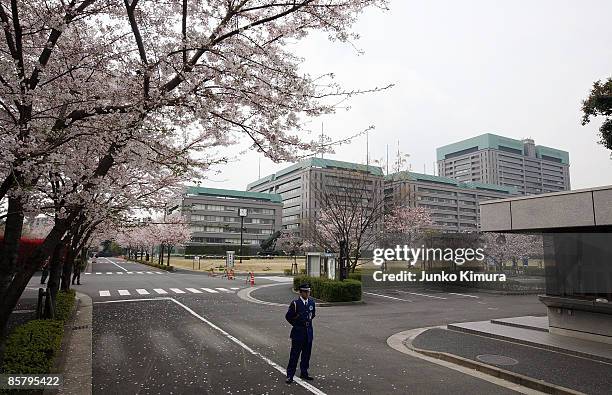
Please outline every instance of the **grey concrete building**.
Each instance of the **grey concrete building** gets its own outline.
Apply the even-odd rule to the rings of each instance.
[[[543,237],[546,280],[546,294],[539,297],[548,309],[549,332],[564,335],[612,343],[612,186],[491,201],[481,202],[482,230],[496,232],[541,233]]]
[[[275,173],[248,184],[247,191],[280,194],[283,203],[282,222],[283,229],[292,230],[296,235],[300,235],[300,228],[306,219],[310,218],[316,210],[321,208],[321,193],[334,193],[345,194],[352,188],[358,187],[366,189],[368,195],[382,197],[383,172],[380,167],[320,158],[308,158]],[[363,195],[363,191],[354,191],[355,196]]]
[[[438,172],[440,176],[453,178],[463,182],[479,182],[514,187],[521,195],[527,195],[570,190],[569,160],[569,152],[534,144],[532,139],[518,140],[488,133],[437,148],[437,156]]]
[[[246,209],[246,215],[243,228],[243,254],[251,254],[257,251],[261,242],[266,239],[281,227],[282,204],[280,195],[264,193],[197,187],[188,187],[181,199],[174,207],[179,209],[191,226],[192,234],[191,241],[185,244],[185,254],[223,254],[228,250],[234,250],[238,253],[240,242],[240,209]]]
[[[403,171],[386,176],[384,184],[385,205],[389,207],[398,204],[403,204],[412,207],[424,207],[430,211],[434,224],[432,228],[447,232],[470,231],[477,231],[480,227],[480,220],[479,203],[491,199],[499,199],[519,194],[515,188],[477,182],[461,182],[455,179],[411,172]]]

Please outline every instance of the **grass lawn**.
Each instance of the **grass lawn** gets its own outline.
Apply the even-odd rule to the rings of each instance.
[[[243,263],[239,263],[239,259],[235,260],[234,272],[239,273],[253,271],[253,272],[263,274],[267,272],[276,273],[282,273],[286,269],[290,269],[294,259],[290,257],[279,257],[271,259],[256,259],[243,260]],[[215,272],[218,272],[218,266],[225,266],[225,259],[200,259],[200,271],[207,271],[211,268],[215,268]],[[171,257],[170,264],[178,268],[193,270],[194,265],[193,260],[176,257]],[[298,270],[305,269],[305,258],[297,257]],[[196,260],[195,266],[195,270],[198,271],[198,264]]]

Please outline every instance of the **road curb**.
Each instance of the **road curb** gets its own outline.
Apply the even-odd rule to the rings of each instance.
[[[78,307],[71,325],[67,330],[71,330],[67,346],[65,351],[66,355],[63,374],[63,386],[58,390],[57,394],[76,395],[92,395],[92,320],[93,306],[92,299],[84,293],[76,292]]]
[[[446,329],[445,325],[434,327],[420,328],[402,332],[393,335],[387,339],[387,344],[391,347],[401,352],[415,356],[414,354],[420,354],[432,362],[439,363],[435,360],[447,363],[442,365],[467,373],[505,387],[524,393],[529,393],[524,390],[533,390],[543,393],[559,395],[576,395],[584,393],[577,391],[540,380],[468,359],[449,353],[422,349],[415,347],[412,343],[417,336],[427,330],[435,328]],[[464,368],[464,369],[457,369],[447,365],[449,364],[455,365]],[[518,386],[516,388],[505,383],[512,383]],[[471,372],[466,372],[465,368],[473,371]]]

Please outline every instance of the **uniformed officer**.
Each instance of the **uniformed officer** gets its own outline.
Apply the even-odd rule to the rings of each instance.
[[[299,290],[300,297],[292,301],[285,316],[286,320],[293,326],[290,334],[291,342],[291,349],[289,362],[287,368],[287,378],[286,383],[289,384],[293,382],[293,378],[296,371],[298,361],[301,353],[300,370],[300,378],[306,380],[315,380],[308,373],[309,364],[313,339],[312,319],[315,317],[316,309],[314,300],[309,297],[310,291],[310,286],[308,283],[300,285]]]

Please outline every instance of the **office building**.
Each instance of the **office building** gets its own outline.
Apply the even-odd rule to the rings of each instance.
[[[246,209],[243,228],[243,255],[252,254],[259,250],[260,243],[276,231],[280,230],[282,206],[280,195],[253,192],[197,187],[188,187],[181,199],[173,208],[179,209],[191,227],[192,233],[191,241],[185,244],[185,254],[224,254],[228,250],[235,250],[238,254],[240,243],[240,209]]]
[[[479,182],[516,188],[521,195],[527,195],[570,190],[569,159],[569,152],[534,144],[533,139],[518,140],[488,133],[437,148],[438,176],[453,178],[461,182]]]
[[[321,206],[323,200],[322,193],[344,195],[351,194],[356,197],[367,196],[382,199],[382,193],[383,173],[380,167],[333,160],[320,158],[308,158],[275,173],[248,184],[247,191],[280,194],[283,206],[282,219],[282,227],[293,232],[299,236],[301,227]]]
[[[432,228],[445,232],[476,231],[480,229],[480,222],[479,203],[486,200],[512,197],[519,194],[515,188],[477,182],[463,182],[450,178],[417,173],[413,172],[403,171],[386,176],[384,184],[385,206],[390,207],[397,205],[406,205],[412,207],[423,207],[429,210],[433,223]]]

